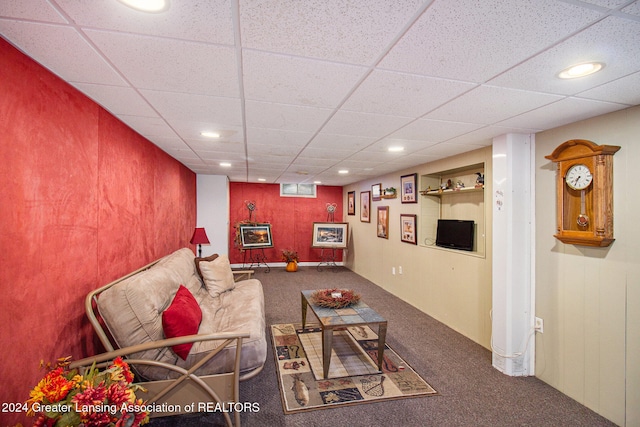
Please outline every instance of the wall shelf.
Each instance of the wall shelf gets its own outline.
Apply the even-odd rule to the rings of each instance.
[[[454,189],[438,190],[433,190],[425,191],[427,190],[420,191],[420,194],[424,196],[434,196],[439,197],[443,195],[467,193],[484,191],[484,186],[480,187],[466,187]]]

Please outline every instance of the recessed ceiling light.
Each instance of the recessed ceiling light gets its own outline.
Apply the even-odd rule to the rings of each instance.
[[[203,131],[202,133],[201,131],[201,136],[202,136],[209,138],[219,138],[220,136],[220,134],[216,132],[207,131]]]
[[[230,167],[232,166],[231,163],[227,162],[220,162],[219,165],[223,167]]]
[[[321,181],[314,181],[314,184],[321,184]]]
[[[392,146],[388,148],[389,153],[390,152],[399,152],[404,151],[404,147],[398,146]]]
[[[339,170],[338,173],[341,174],[347,174],[350,172],[347,170]]]
[[[260,182],[264,182],[267,180],[264,178],[258,178],[257,180]]]
[[[557,76],[563,79],[570,79],[582,77],[595,73],[599,71],[604,67],[604,63],[594,62],[589,62],[587,63],[583,63],[571,66],[560,72]]]
[[[153,13],[157,13],[165,11],[169,8],[169,0],[118,0],[122,3],[127,6],[139,11]]]

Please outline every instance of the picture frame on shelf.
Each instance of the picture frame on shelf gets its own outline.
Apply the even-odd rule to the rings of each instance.
[[[271,231],[271,224],[252,224],[250,225],[240,225],[240,234],[242,247],[243,249],[264,248],[268,248],[273,247],[273,243]]]
[[[371,197],[372,201],[380,201],[381,199],[382,189],[382,185],[380,182],[379,184],[375,184],[371,186]]]
[[[348,223],[318,222],[314,222],[313,227],[312,248],[330,248],[343,249],[347,247],[348,239]]]
[[[388,239],[389,237],[389,206],[379,206],[377,209],[377,237]]]
[[[350,215],[355,215],[356,211],[355,200],[355,191],[349,191],[347,194],[347,203],[348,209],[347,214]]]
[[[417,245],[417,230],[416,225],[417,219],[417,215],[413,214],[400,214],[401,236],[401,241],[412,244]]]
[[[417,203],[417,173],[410,174],[401,176],[401,203]]]
[[[370,215],[371,195],[371,191],[364,191],[360,193],[360,221],[370,223]]]

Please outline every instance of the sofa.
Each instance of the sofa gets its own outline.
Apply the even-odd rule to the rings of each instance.
[[[145,381],[144,387],[153,391],[157,388],[150,382],[160,383],[159,390],[174,381],[192,389],[200,387],[204,390],[178,391],[176,383],[160,393],[187,403],[196,399],[210,399],[218,401],[238,401],[238,381],[250,378],[260,372],[266,360],[267,346],[263,291],[260,280],[252,278],[252,271],[233,272],[226,255],[197,258],[189,248],[183,248],[90,293],[86,299],[87,316],[108,353],[74,362],[74,366],[78,367],[108,360],[119,355],[126,355],[128,362]],[[249,277],[240,281],[242,275]]]

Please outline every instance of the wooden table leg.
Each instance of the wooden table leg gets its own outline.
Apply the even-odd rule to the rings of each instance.
[[[301,294],[301,298],[302,318],[302,329],[304,329],[306,324],[307,310],[308,306],[308,302],[305,297],[304,294]]]
[[[331,355],[332,343],[333,330],[330,328],[323,327],[322,334],[322,342],[323,364],[323,375],[324,379],[328,379],[328,375]]]
[[[387,326],[387,322],[382,322],[378,324],[378,370],[382,371],[382,364],[384,359],[383,355],[385,346]]]

